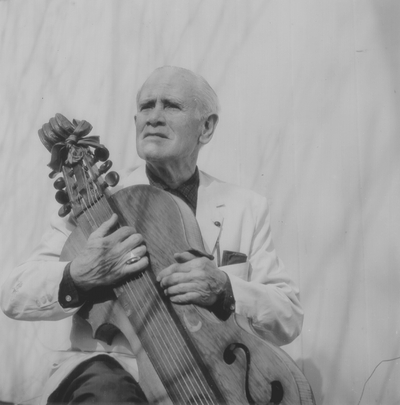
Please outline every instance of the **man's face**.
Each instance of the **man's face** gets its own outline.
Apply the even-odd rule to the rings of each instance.
[[[146,82],[143,87],[138,102],[138,111],[135,118],[136,126],[136,138],[137,150],[140,157],[152,163],[164,165],[169,163],[188,164],[196,162],[198,153],[200,147],[199,138],[201,134],[203,120],[199,118],[192,84],[183,78],[181,73],[172,70],[166,69],[154,73]]]

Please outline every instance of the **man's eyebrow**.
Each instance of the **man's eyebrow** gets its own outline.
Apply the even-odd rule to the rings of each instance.
[[[140,102],[147,102],[155,99],[155,97],[149,96],[148,97],[144,97],[139,99]]]
[[[180,106],[184,105],[183,104],[182,100],[170,96],[168,97],[162,98],[162,101],[165,105],[165,103],[176,104]]]
[[[155,99],[153,98],[147,98],[149,99],[145,99],[139,100],[139,105],[143,105],[150,104],[155,102]]]

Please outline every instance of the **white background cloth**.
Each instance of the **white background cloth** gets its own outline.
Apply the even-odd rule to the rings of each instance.
[[[222,109],[214,141],[202,150],[199,167],[221,179],[252,188],[269,198],[275,246],[289,273],[300,287],[305,320],[302,336],[286,348],[305,373],[313,388],[318,404],[357,404],[367,378],[380,361],[399,356],[400,222],[399,132],[400,82],[399,23],[400,3],[396,0],[338,0],[334,1],[254,0],[81,0],[0,1],[0,165],[2,180],[0,239],[1,279],[18,263],[29,256],[57,205],[47,166],[50,156],[38,140],[37,129],[58,111],[67,117],[88,120],[109,150],[117,168],[140,164],[135,151],[134,115],[136,90],[154,68],[167,64],[181,66],[197,71],[207,79],[219,95]],[[0,314],[0,401],[34,398],[40,390],[51,342],[60,328],[39,323],[15,322]],[[381,364],[367,384],[360,404],[392,404],[400,401],[400,364],[395,361]]]

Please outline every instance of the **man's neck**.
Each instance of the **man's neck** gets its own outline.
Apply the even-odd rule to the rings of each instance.
[[[170,166],[166,166],[156,165],[152,163],[148,162],[146,164],[148,169],[154,174],[161,179],[167,184],[169,188],[174,189],[178,188],[182,184],[188,180],[194,173],[196,169],[196,164],[179,168],[179,170]]]

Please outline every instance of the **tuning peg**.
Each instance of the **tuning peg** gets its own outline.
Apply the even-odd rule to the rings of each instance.
[[[107,172],[112,166],[112,161],[108,160],[100,166],[99,170],[99,174],[101,175]]]
[[[95,148],[94,156],[95,156],[97,160],[104,162],[105,161],[109,158],[109,153],[108,149],[104,148],[97,148],[96,150]]]
[[[58,203],[63,204],[67,204],[69,202],[69,198],[67,193],[63,190],[59,190],[55,195],[55,198]]]
[[[69,214],[69,213],[71,210],[71,205],[72,204],[68,203],[66,204],[65,204],[59,209],[58,214],[60,217],[64,217]]]
[[[105,177],[105,180],[109,186],[113,187],[117,185],[119,181],[120,177],[118,173],[114,171],[111,171],[113,172],[109,172]]]
[[[48,174],[50,175],[48,175],[50,179],[52,179],[57,175],[57,171],[52,171],[52,172]]]
[[[63,190],[66,186],[65,181],[63,177],[59,177],[54,183],[54,185],[53,183],[55,189],[59,190]]]

